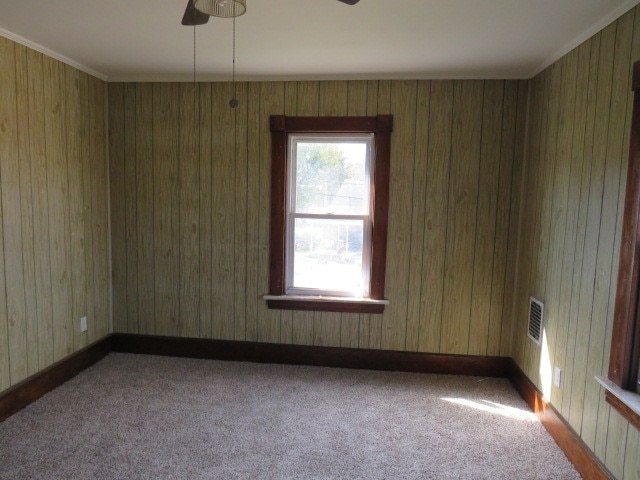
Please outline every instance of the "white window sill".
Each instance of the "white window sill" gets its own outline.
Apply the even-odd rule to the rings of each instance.
[[[622,389],[606,377],[600,376],[596,376],[595,379],[604,388],[623,403],[637,415],[640,416],[640,394],[630,391]]]
[[[264,300],[285,300],[296,301],[301,300],[308,301],[331,302],[358,303],[364,304],[389,305],[389,300],[385,299],[379,300],[362,297],[327,296],[317,295],[319,296],[305,295],[263,295]]]

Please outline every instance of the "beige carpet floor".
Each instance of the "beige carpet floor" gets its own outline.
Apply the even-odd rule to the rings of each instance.
[[[197,360],[112,353],[102,361],[0,424],[0,479],[422,479],[574,479],[580,477],[507,380],[494,379]]]

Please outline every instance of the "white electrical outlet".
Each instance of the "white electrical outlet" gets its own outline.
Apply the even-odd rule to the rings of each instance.
[[[554,369],[554,385],[559,388],[560,388],[562,380],[562,371],[560,368],[556,367]]]
[[[80,318],[80,330],[81,332],[85,332],[88,330],[88,326],[87,317],[85,316]]]

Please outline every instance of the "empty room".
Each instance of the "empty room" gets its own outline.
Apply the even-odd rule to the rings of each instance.
[[[640,0],[291,0],[51,0],[47,2],[0,0],[0,479],[640,479],[640,5]]]

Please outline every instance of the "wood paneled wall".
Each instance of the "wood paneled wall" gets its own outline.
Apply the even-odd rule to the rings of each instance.
[[[633,61],[640,60],[640,10],[636,7],[531,80],[530,116],[524,180],[520,235],[521,245],[515,313],[515,335],[513,357],[617,478],[640,478],[640,433],[605,402],[604,394],[593,376],[607,375],[618,264],[632,107],[631,70]],[[538,347],[526,337],[527,308],[530,294],[545,301],[545,322],[542,346]],[[555,365],[563,370],[562,388],[553,387],[551,373]]]
[[[527,92],[526,81],[326,81],[308,82],[238,83],[240,106],[236,111],[227,106],[233,92],[230,83],[170,84],[109,84],[109,100],[114,310],[114,331],[121,332],[333,346],[486,355],[510,354],[512,287],[514,283],[518,202],[521,171]],[[391,303],[383,315],[321,313],[268,310],[261,296],[268,291],[270,164],[269,115],[372,115],[394,113],[391,167],[389,234],[386,294]]]
[[[108,244],[109,240],[108,179],[106,144],[106,84],[66,65],[4,38],[0,38],[0,392],[109,333],[111,324]],[[79,333],[79,318],[86,315],[89,323],[89,332]]]

